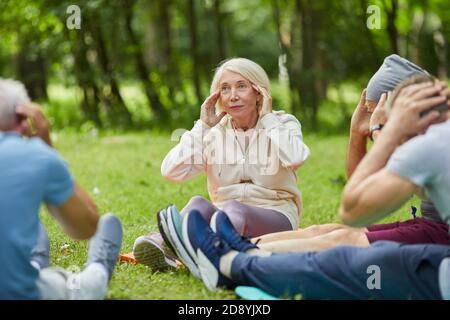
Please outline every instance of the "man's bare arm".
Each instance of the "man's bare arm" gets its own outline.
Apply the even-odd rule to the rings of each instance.
[[[96,230],[99,215],[96,207],[94,203],[86,193],[76,184],[75,185],[74,193],[68,200],[59,206],[46,205],[50,212],[61,225],[66,233],[71,237],[77,240],[84,240],[92,237]]]
[[[346,193],[342,201],[343,204],[340,209],[340,215],[344,223],[356,227],[363,227],[375,222],[393,212],[399,208],[420,189],[410,181],[386,170],[382,169],[366,179],[354,188],[351,193]],[[344,203],[351,203],[351,206],[345,206]],[[352,199],[344,198],[347,197],[353,197]]]

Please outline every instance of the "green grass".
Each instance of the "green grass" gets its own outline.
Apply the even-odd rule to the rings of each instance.
[[[206,180],[204,175],[183,184],[178,184],[166,181],[160,176],[160,164],[165,155],[175,143],[170,140],[170,135],[158,135],[142,133],[136,134],[131,133],[120,136],[99,136],[87,133],[83,135],[66,132],[56,132],[53,136],[56,147],[68,162],[75,178],[80,185],[91,194],[101,212],[114,212],[121,218],[124,229],[124,238],[122,252],[130,252],[135,238],[151,231],[157,231],[156,211],[170,203],[175,203],[179,209],[194,195],[201,195],[207,197]],[[305,141],[310,146],[312,153],[311,157],[299,171],[299,187],[302,192],[304,207],[300,223],[302,227],[320,223],[339,222],[337,214],[342,188],[342,179],[345,175],[344,165],[347,136],[322,137],[305,133]],[[109,299],[235,299],[234,294],[230,291],[209,292],[200,281],[195,278],[185,269],[163,273],[153,272],[146,266],[122,264],[117,266],[108,293]],[[57,223],[43,210],[41,217],[49,232],[51,243],[51,265],[75,270],[81,269],[86,259],[87,249],[87,242],[77,242],[64,235]],[[407,205],[398,212],[383,221],[386,222],[409,218]],[[418,204],[416,198],[412,203]]]

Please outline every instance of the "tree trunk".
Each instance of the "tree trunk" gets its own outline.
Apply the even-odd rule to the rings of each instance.
[[[300,8],[301,12],[302,40],[302,60],[301,64],[302,68],[300,76],[300,84],[299,88],[301,93],[301,106],[304,110],[311,124],[315,127],[317,123],[317,118],[316,118],[318,106],[318,99],[316,82],[317,80],[315,66],[315,59],[321,58],[317,54],[316,38],[314,32],[318,27],[317,24],[319,20],[314,11],[309,1],[305,1]]]
[[[302,63],[302,58],[303,54],[302,49],[303,44],[302,41],[302,9],[303,5],[302,0],[296,0],[294,14],[291,24],[291,34],[290,36],[291,40],[290,47],[288,51],[288,66],[290,82],[291,102],[291,109],[293,114],[299,116],[297,115],[307,116],[301,106],[301,92],[300,87]]]
[[[110,88],[110,94],[104,98],[109,100],[118,116],[124,119],[127,125],[131,125],[133,123],[131,114],[127,108],[123,99],[120,93],[119,86],[115,76],[113,66],[108,54],[100,19],[98,14],[94,13],[90,21],[89,25],[94,41],[99,61],[107,83]]]
[[[145,88],[145,92],[149,102],[150,107],[156,118],[165,117],[166,113],[163,105],[160,100],[159,96],[155,88],[155,85],[149,76],[151,72],[151,69],[145,63],[143,54],[141,50],[141,45],[132,27],[133,9],[135,1],[133,0],[125,0],[123,3],[123,7],[125,20],[125,24],[127,35],[131,42],[133,49],[132,50],[138,74]]]
[[[386,0],[383,0],[384,5],[386,13],[388,18],[387,29],[389,40],[392,52],[396,54],[399,54],[398,42],[398,30],[395,24],[396,19],[397,15],[398,4],[398,0],[391,0],[391,9],[390,11],[387,5]]]
[[[370,61],[372,62],[373,68],[375,70],[380,66],[382,61],[381,61],[377,47],[375,43],[373,35],[370,29],[366,27],[366,12],[368,5],[368,4],[367,0],[360,0],[360,4],[362,12],[362,21],[363,29],[366,36],[365,38],[367,41],[370,51],[371,57]]]
[[[99,91],[94,79],[93,81],[92,69],[87,59],[87,47],[85,41],[85,36],[83,28],[76,33],[76,45],[72,45],[72,50],[75,62],[74,71],[77,81],[83,93],[83,100],[81,107],[86,118],[95,122],[100,127],[103,125],[100,117],[100,111],[99,107],[100,103]]]
[[[214,0],[214,9],[215,23],[217,40],[218,54],[218,61],[221,61],[225,59],[226,55],[225,43],[223,25],[223,19],[221,10],[221,6],[222,0]]]
[[[158,15],[159,24],[161,28],[161,42],[163,49],[163,55],[165,62],[164,75],[166,79],[168,89],[169,99],[171,102],[175,102],[175,91],[179,90],[181,86],[178,80],[178,77],[175,77],[176,71],[175,73],[174,67],[176,62],[174,60],[172,46],[172,35],[170,23],[170,12],[171,0],[158,1],[159,17]]]
[[[28,43],[25,39],[21,44],[20,51],[17,56],[17,74],[25,86],[31,99],[33,100],[42,99],[48,100],[47,89],[47,72],[46,61],[39,51],[35,58],[31,58],[30,53],[29,41]]]
[[[278,44],[279,44],[281,54],[286,54],[287,50],[286,46],[283,41],[281,31],[281,23],[280,12],[279,1],[277,0],[271,0],[273,19],[276,27],[277,33]]]
[[[298,102],[296,88],[296,76],[292,67],[292,48],[290,48],[289,43],[286,43],[282,34],[281,17],[281,12],[279,2],[279,0],[272,0],[271,3],[272,7],[273,19],[277,30],[277,34],[278,42],[280,49],[280,56],[285,57],[286,61],[286,64],[288,80],[290,100],[290,112],[295,115],[297,112],[297,106]],[[292,28],[296,28],[297,24],[292,23]],[[291,42],[295,33],[291,32]],[[296,19],[296,12],[294,11],[294,19]]]
[[[196,13],[194,0],[188,0],[187,4],[188,8],[187,12],[186,17],[188,24],[190,44],[190,50],[192,61],[192,70],[193,82],[197,99],[197,104],[201,103],[203,99],[201,89],[200,79],[200,75],[199,71],[201,67],[200,66],[200,58],[198,52],[197,27],[197,17]]]
[[[427,22],[427,17],[428,7],[426,1],[421,2],[422,11],[415,11],[411,18],[412,22],[412,27],[408,38],[409,40],[408,47],[407,45],[408,51],[406,57],[416,64],[421,66],[420,55],[420,47],[421,39],[424,33],[424,28]],[[410,5],[410,10],[414,11],[414,7]]]
[[[83,100],[80,106],[85,119],[94,121],[98,127],[102,127],[102,123],[100,115],[100,97],[98,93],[99,91],[94,79],[95,77],[87,57],[87,46],[85,42],[85,33],[84,29],[74,31],[70,31],[66,28],[64,28],[65,37],[71,44],[71,52],[75,62],[73,72],[76,78],[78,85],[83,93]]]

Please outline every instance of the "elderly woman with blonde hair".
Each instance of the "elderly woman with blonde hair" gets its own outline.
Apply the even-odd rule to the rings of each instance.
[[[206,220],[210,221],[215,212],[220,209],[226,213],[240,234],[253,237],[274,232],[298,229],[301,207],[301,194],[297,187],[296,169],[309,157],[309,148],[304,144],[300,123],[294,116],[281,111],[273,111],[269,79],[263,68],[253,61],[243,58],[233,58],[222,63],[216,70],[211,86],[211,94],[202,105],[200,118],[191,130],[184,133],[179,142],[166,156],[161,165],[161,174],[170,181],[184,182],[206,171],[210,201],[200,196],[193,196],[181,212],[182,215],[194,209],[198,210]],[[163,240],[157,232],[136,239],[134,250],[136,259],[156,269],[161,269],[174,263],[167,251],[162,248]]]

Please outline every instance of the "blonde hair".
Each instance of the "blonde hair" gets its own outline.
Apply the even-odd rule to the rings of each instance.
[[[402,89],[409,86],[414,84],[418,84],[428,82],[433,82],[437,79],[435,77],[428,75],[422,74],[420,75],[415,75],[409,78],[408,78],[397,85],[386,103],[385,109],[386,115],[389,115],[390,111],[392,110],[393,104],[395,100],[399,94]]]
[[[17,106],[31,102],[24,85],[21,82],[10,79],[4,79],[0,78],[0,130],[7,130],[15,123],[16,119],[16,110]]]
[[[266,89],[270,95],[270,81],[268,76],[264,69],[260,65],[256,63],[251,60],[244,58],[231,58],[220,63],[219,66],[215,69],[215,73],[211,84],[210,91],[211,94],[217,90],[219,86],[220,80],[225,70],[237,73],[241,75],[252,83],[262,87]]]

